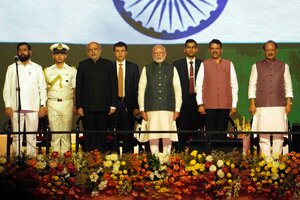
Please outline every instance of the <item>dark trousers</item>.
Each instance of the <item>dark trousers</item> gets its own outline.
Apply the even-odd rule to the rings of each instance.
[[[186,98],[182,108],[181,109],[179,118],[176,120],[177,128],[180,130],[196,130],[194,131],[196,132],[188,133],[180,133],[178,134],[179,144],[179,151],[183,151],[184,150],[187,145],[188,147],[187,141],[194,138],[198,136],[197,132],[196,131],[198,130],[202,130],[204,126],[204,117],[199,114],[198,110],[198,106],[196,100],[196,96],[194,93],[193,95],[189,95],[188,98]]]
[[[211,139],[226,139],[226,137],[227,137],[225,132],[227,131],[229,119],[230,109],[205,109],[206,114],[205,117],[205,127],[206,131],[222,131],[225,133],[215,134],[210,134],[207,136]]]
[[[135,142],[133,135],[134,126],[135,122],[132,109],[128,111],[124,100],[118,100],[118,104],[117,107],[116,112],[114,115],[115,122],[116,126],[116,130],[124,131],[128,131],[125,133],[126,132],[117,135],[117,140],[119,141],[123,141],[123,153],[133,153],[133,149]]]
[[[84,114],[83,123],[83,127],[86,132],[85,133],[85,151],[89,151],[97,149],[98,150],[104,154],[107,150],[106,138],[108,129],[110,124],[109,117],[107,112],[85,112]]]

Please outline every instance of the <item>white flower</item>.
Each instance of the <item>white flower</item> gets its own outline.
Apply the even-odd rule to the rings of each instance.
[[[99,191],[92,191],[91,196],[94,197],[99,195]]]
[[[152,171],[151,174],[149,176],[150,179],[153,180],[154,180],[154,173]]]
[[[266,163],[272,163],[274,160],[272,156],[268,156],[265,160],[266,160]]]
[[[165,165],[160,165],[159,170],[160,171],[165,171],[167,168],[167,166]]]
[[[206,157],[206,161],[211,162],[213,161],[213,157],[210,155],[209,155]]]
[[[164,153],[157,153],[156,155],[159,159],[161,165],[169,162],[169,155]]]
[[[102,180],[98,186],[98,188],[100,191],[106,188],[107,186],[107,180],[103,181]]]
[[[273,162],[273,168],[277,168],[276,169],[279,167],[279,162],[277,161],[275,162]]]
[[[279,158],[279,154],[277,153],[275,153],[272,155],[274,159],[278,160]]]
[[[211,172],[215,172],[217,169],[218,168],[214,165],[211,165],[209,168],[210,173]]]
[[[44,160],[44,156],[42,154],[38,154],[37,157],[37,161],[43,161]]]
[[[279,177],[278,173],[272,173],[271,176],[272,180],[275,180],[279,178]]]
[[[219,160],[217,161],[217,165],[220,169],[224,164],[223,160]]]
[[[98,178],[99,178],[98,173],[97,175],[94,171],[90,176],[91,183],[92,182],[97,182]]]
[[[114,174],[118,174],[119,172],[119,167],[113,167],[112,173]]]
[[[120,165],[120,161],[116,161],[115,163],[114,161],[113,167],[118,167],[119,169]]]
[[[115,154],[111,154],[111,160],[113,161],[117,161],[118,159],[118,155],[114,153]]]
[[[219,169],[217,172],[217,174],[219,178],[223,178],[225,175],[223,171],[221,170],[223,169]]]
[[[97,174],[103,171],[103,168],[101,167],[99,167],[98,171],[97,169]]]
[[[105,158],[107,161],[111,160],[111,155],[106,155]]]

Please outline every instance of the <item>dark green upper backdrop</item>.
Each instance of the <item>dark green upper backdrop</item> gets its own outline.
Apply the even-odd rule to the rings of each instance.
[[[233,63],[236,69],[239,85],[239,91],[238,114],[233,117],[241,119],[244,115],[248,122],[251,118],[251,117],[248,111],[248,99],[247,95],[249,78],[252,64],[264,58],[262,47],[262,44],[223,44],[223,57],[231,60]],[[298,69],[300,62],[300,44],[279,44],[278,53],[277,58],[287,63],[290,67],[290,71],[292,76],[293,84],[294,100],[292,113],[289,116],[290,123],[300,123],[300,113],[298,101],[300,93],[299,94],[300,80],[300,69]],[[1,127],[7,120],[3,113],[4,107],[2,93],[7,66],[14,62],[14,57],[16,54],[16,44],[12,43],[0,43],[0,69],[1,67],[0,83],[1,97],[0,102],[1,108],[0,123]],[[138,63],[141,69],[146,64],[152,61],[151,53],[152,45],[128,45],[128,60]],[[32,52],[33,50],[32,60],[45,67],[49,66],[53,63],[51,53],[49,48],[51,44],[32,44]],[[70,50],[68,53],[67,63],[77,67],[79,61],[87,58],[85,50],[85,45],[70,45]],[[183,44],[177,45],[165,45],[167,49],[167,61],[171,62],[183,57]],[[110,59],[113,59],[112,49],[112,45],[102,45],[102,57]],[[199,44],[199,50],[198,57],[204,59],[209,57],[207,44]]]

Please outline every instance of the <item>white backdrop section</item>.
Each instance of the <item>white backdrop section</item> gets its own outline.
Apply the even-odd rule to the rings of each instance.
[[[59,0],[0,0],[0,42],[18,42],[25,41],[35,43],[45,43],[62,42],[78,44],[85,44],[91,41],[98,41],[103,44],[111,44],[121,40],[129,44],[171,44],[182,43],[188,38],[194,38],[200,43],[206,43],[215,37],[226,43],[251,43],[264,42],[267,40],[272,39],[278,42],[296,43],[300,42],[300,28],[298,21],[300,18],[300,0],[253,0],[249,1],[245,0],[229,0],[223,11],[215,21],[209,26],[197,33],[178,39],[174,39],[164,40],[145,35],[136,30],[125,21],[119,13],[114,4],[113,0]],[[162,0],[168,4],[174,5],[180,0]],[[216,3],[217,0],[206,0],[206,2]],[[188,6],[188,2],[199,2],[184,0]],[[134,2],[138,0],[123,0]],[[161,24],[167,24],[163,20]],[[172,12],[177,12],[174,8]],[[156,15],[154,17],[160,17]]]

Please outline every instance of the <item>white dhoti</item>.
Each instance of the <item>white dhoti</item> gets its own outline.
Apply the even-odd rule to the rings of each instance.
[[[141,131],[177,131],[176,123],[177,122],[173,120],[173,112],[167,111],[149,111],[151,112],[147,112],[148,117],[148,121],[143,120],[142,123],[141,127]],[[156,132],[158,133],[142,133],[139,135],[135,134],[135,136],[140,142],[144,142],[148,141],[152,139],[168,138],[172,141],[178,141],[178,136],[176,132],[170,133],[162,133]]]
[[[288,130],[288,122],[285,107],[260,107],[256,109],[256,112],[253,118],[252,127],[251,131],[274,132],[287,132]],[[266,156],[270,156],[271,154],[270,135],[273,135],[273,137],[272,154],[282,154],[283,136],[285,136],[288,134],[282,133],[283,134],[278,133],[274,134],[270,133],[271,134],[260,134],[260,140],[259,142],[261,154],[263,154]]]
[[[171,142],[174,141],[178,141],[178,137],[177,132],[173,132],[177,130],[176,123],[177,122],[173,120],[173,113],[175,112],[165,111],[149,111],[151,112],[147,112],[148,117],[148,121],[143,120],[141,126],[138,128],[141,128],[141,131],[174,131],[170,133],[159,133],[161,132],[153,133],[147,133],[135,134],[135,136],[139,142],[145,142],[150,141],[150,148],[152,153],[154,154],[158,153],[159,149],[158,148],[158,139],[162,138],[163,142],[163,152],[167,154],[171,153]]]
[[[12,124],[13,132],[19,132],[20,130],[20,141],[19,139],[19,135],[14,133],[13,138],[13,153],[18,156],[20,151],[21,153],[21,149],[19,149],[19,144],[21,148],[22,146],[24,126],[26,130],[26,132],[36,132],[38,128],[38,124],[39,120],[38,116],[38,112],[34,111],[30,111],[28,112],[20,113],[20,129],[19,131],[18,112],[14,112],[13,115],[12,120]],[[36,155],[36,133],[25,133],[26,135],[26,155],[35,157]]]

